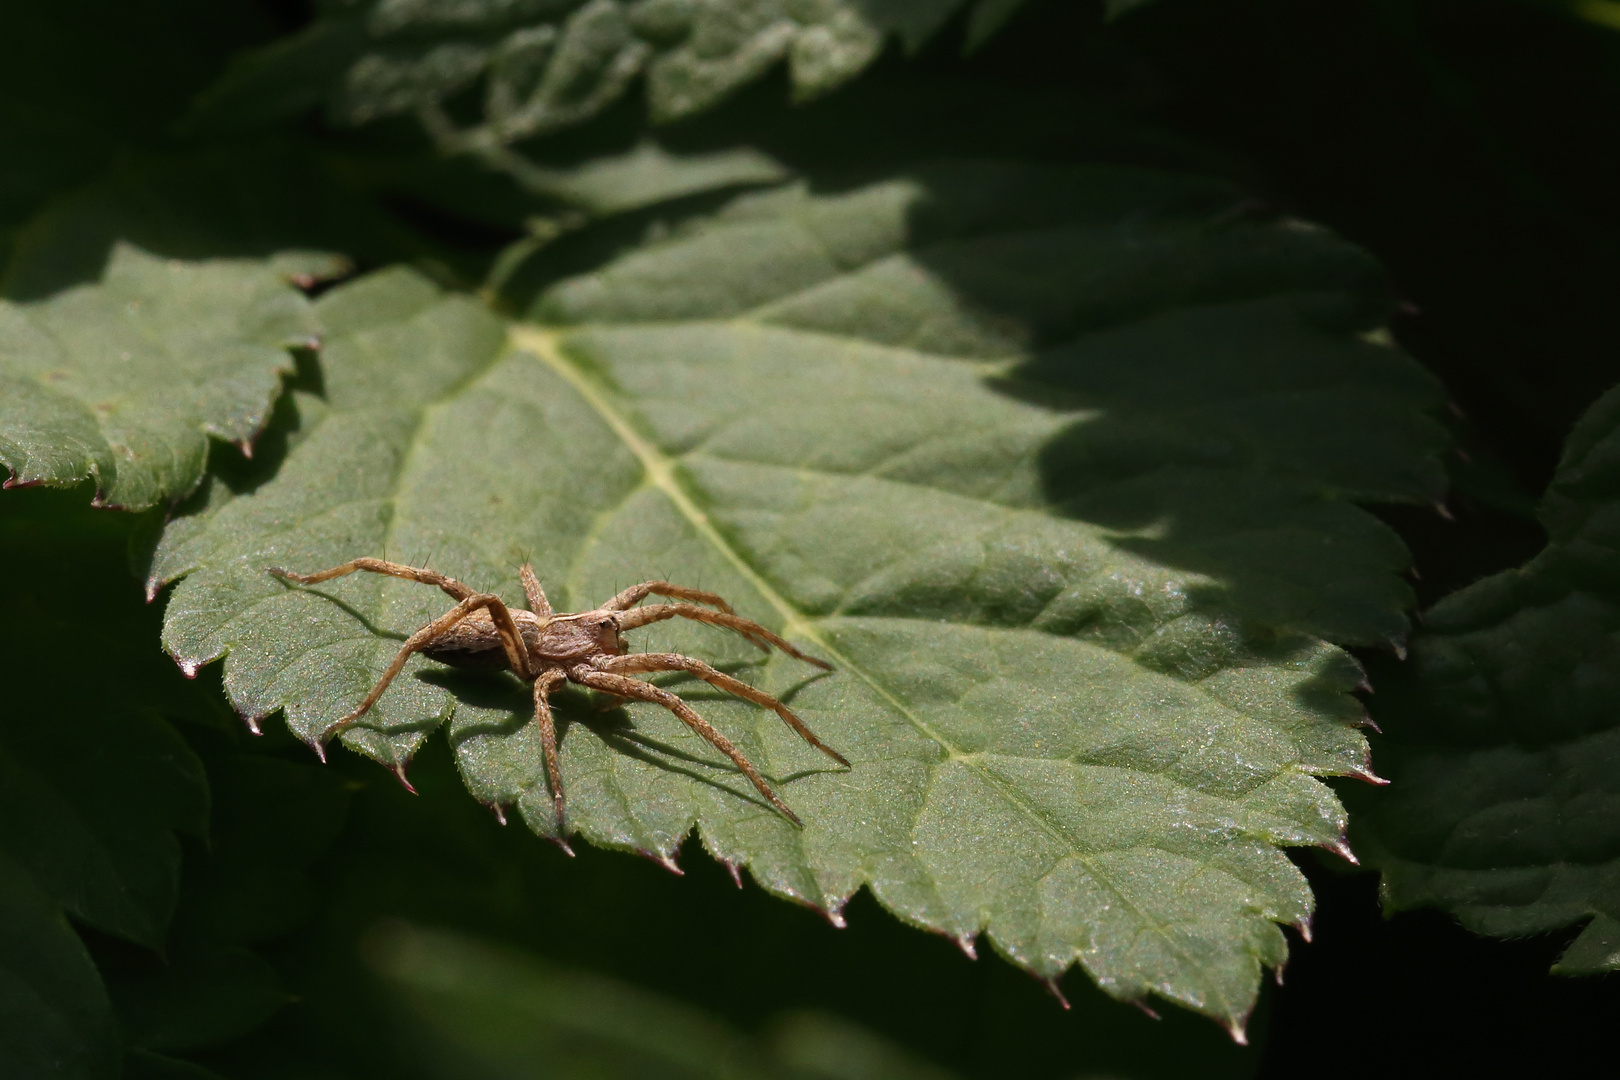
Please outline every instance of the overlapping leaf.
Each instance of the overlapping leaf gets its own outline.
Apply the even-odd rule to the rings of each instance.
[[[533,0],[466,3],[441,0],[375,0],[362,4],[329,4],[326,14],[300,34],[244,58],[204,99],[196,121],[203,125],[229,125],[280,118],[324,102],[337,121],[353,124],[432,107],[482,81],[484,121],[477,138],[502,144],[586,121],[623,95],[644,74],[653,117],[669,120],[703,110],[785,60],[799,96],[821,93],[855,76],[877,56],[891,33],[913,50],[936,31],[964,0],[919,0],[877,5],[850,0]],[[973,38],[987,37],[1011,11],[1005,0],[980,0],[975,13]]]
[[[1620,624],[1620,391],[1611,391],[1577,425],[1541,510],[1550,544],[1525,567],[1488,578],[1449,597],[1427,613],[1425,632],[1414,639],[1408,673],[1390,682],[1392,701],[1379,712],[1387,731],[1380,765],[1399,783],[1362,802],[1361,845],[1383,872],[1385,903],[1394,908],[1442,906],[1478,932],[1507,937],[1551,931],[1590,919],[1553,970],[1572,975],[1620,970],[1620,722],[1614,708],[1620,674],[1616,645]]]
[[[1309,918],[1310,893],[1278,845],[1340,845],[1344,814],[1317,775],[1367,775],[1353,660],[1321,639],[1375,642],[1403,634],[1402,546],[1350,500],[1431,500],[1438,482],[1434,387],[1377,335],[1377,277],[1362,254],[1316,229],[1243,218],[1225,185],[1142,170],[946,166],[839,194],[792,187],[738,200],[711,220],[542,294],[528,323],[511,324],[402,270],[373,275],[322,298],[324,395],[298,393],[289,454],[271,483],[239,491],[217,481],[169,528],[153,568],[153,586],[182,577],[168,609],[164,643],[188,669],[229,653],[225,682],[238,709],[255,720],[282,708],[294,732],[310,739],[364,694],[404,635],[445,606],[422,587],[363,575],[309,591],[282,586],[264,568],[318,569],[364,553],[424,562],[512,597],[516,562],[530,558],[560,607],[578,609],[633,581],[662,575],[708,587],[835,662],[828,678],[696,627],[659,628],[640,644],[702,653],[781,695],[856,766],[839,773],[751,706],[681,688],[775,780],[807,825],[793,829],[673,718],[646,710],[599,715],[565,700],[564,772],[572,827],[594,842],[671,858],[694,825],[710,850],[778,894],[836,913],[864,885],[901,918],[970,943],[983,931],[1005,955],[1049,978],[1078,961],[1116,997],[1165,996],[1241,1029],[1262,967],[1287,952],[1277,925]],[[398,768],[446,717],[465,780],[479,798],[556,833],[523,688],[507,678],[467,678],[414,664],[346,743]]]
[[[64,487],[90,478],[97,486],[96,502],[136,509],[187,494],[203,475],[210,435],[250,447],[293,363],[288,347],[314,344],[314,325],[307,301],[288,281],[293,275],[331,272],[331,258],[290,255],[268,260],[187,263],[159,259],[122,244],[114,250],[100,282],[27,303],[0,301],[0,459],[11,471],[6,486],[41,484]]]
[[[175,832],[202,833],[209,801],[200,763],[172,728],[155,716],[137,711],[131,697],[148,704],[162,697],[142,669],[152,654],[129,653],[129,642],[154,632],[149,620],[129,619],[130,604],[108,603],[107,591],[120,588],[138,616],[148,615],[121,565],[123,523],[100,515],[104,525],[49,512],[67,496],[10,493],[0,520],[0,551],[11,579],[0,598],[0,647],[19,673],[0,707],[0,1007],[0,1070],[7,1076],[117,1077],[120,1039],[102,980],[68,919],[147,947],[159,947],[178,899],[181,850]],[[157,684],[184,682],[159,666]]]

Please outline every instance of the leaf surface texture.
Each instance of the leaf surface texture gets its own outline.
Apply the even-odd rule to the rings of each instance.
[[[941,165],[842,193],[791,185],[735,200],[720,212],[538,295],[525,322],[509,322],[400,268],[361,279],[321,298],[323,392],[292,396],[286,462],[261,486],[212,480],[169,527],[153,567],[153,587],[175,580],[164,644],[188,669],[228,654],[225,681],[237,709],[256,720],[279,710],[305,740],[353,707],[409,632],[449,606],[428,588],[363,574],[307,590],[284,587],[265,567],[312,571],[364,554],[423,562],[515,600],[515,564],[529,558],[560,611],[594,606],[628,583],[660,576],[709,589],[836,665],[829,677],[703,627],[659,623],[635,647],[697,654],[778,695],[856,766],[842,773],[752,705],[671,683],[764,769],[807,824],[795,830],[675,718],[643,707],[600,713],[584,695],[561,695],[569,825],[593,842],[671,859],[694,826],[708,850],[773,891],[831,914],[864,886],[900,918],[971,944],[977,936],[1048,979],[1078,962],[1115,997],[1175,999],[1241,1031],[1263,967],[1287,955],[1278,925],[1308,918],[1310,890],[1279,847],[1340,844],[1344,812],[1317,775],[1368,775],[1354,662],[1332,642],[1384,642],[1404,635],[1401,544],[1352,500],[1427,501],[1439,487],[1434,385],[1377,335],[1381,286],[1365,255],[1315,228],[1244,218],[1225,184],[1140,169]],[[428,733],[446,722],[464,779],[477,798],[555,835],[525,687],[415,661],[346,743],[401,770]]]

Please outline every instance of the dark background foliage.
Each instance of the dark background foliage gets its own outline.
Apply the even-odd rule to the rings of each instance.
[[[904,929],[862,897],[842,932],[755,889],[735,891],[723,870],[694,851],[680,880],[649,863],[585,849],[563,894],[547,886],[563,856],[495,823],[461,791],[443,748],[425,752],[411,774],[423,797],[413,801],[383,772],[347,754],[322,771],[285,735],[251,742],[226,708],[213,672],[188,685],[157,650],[159,618],[123,565],[153,523],[84,510],[83,492],[7,495],[4,564],[30,581],[7,595],[6,652],[12,672],[99,672],[82,685],[114,697],[131,685],[187,738],[214,793],[208,837],[179,832],[184,871],[167,957],[91,929],[83,933],[124,1025],[129,1075],[184,1076],[193,1061],[227,1076],[379,1076],[412,1067],[409,1022],[384,1011],[352,1015],[337,994],[368,979],[353,945],[376,909],[478,932],[703,1005],[749,1032],[783,1009],[812,1007],[851,1016],[923,1057],[971,1076],[1066,1075],[1076,1045],[1108,1046],[1088,1067],[1131,1075],[1349,1075],[1396,1068],[1498,1076],[1603,1058],[1620,995],[1615,979],[1556,979],[1547,970],[1576,931],[1508,942],[1477,938],[1437,911],[1381,916],[1375,876],[1298,855],[1320,899],[1313,944],[1294,943],[1285,983],[1264,997],[1246,1054],[1205,1021],[1175,1011],[1158,1024],[1109,1004],[1078,974],[1063,983],[1077,1010],[1061,1015],[1039,985],[992,956],[964,965],[952,944]],[[779,73],[751,85],[717,109],[663,130],[671,149],[696,151],[733,145],[738,132],[791,167],[882,166],[929,155],[1008,154],[1062,162],[1109,148],[1137,161],[1208,168],[1234,175],[1274,208],[1324,222],[1378,256],[1404,304],[1393,327],[1402,345],[1444,381],[1467,458],[1454,461],[1447,510],[1382,508],[1415,553],[1414,587],[1423,606],[1533,555],[1545,540],[1531,512],[1576,418],[1620,377],[1613,299],[1620,294],[1620,203],[1613,194],[1620,112],[1620,35],[1543,6],[1487,0],[1158,0],[1103,30],[1099,4],[1031,1],[986,47],[964,55],[962,16],[915,57],[891,48],[861,79],[775,123],[789,89]],[[475,280],[494,253],[520,235],[523,209],[495,197],[449,197],[423,159],[409,126],[384,124],[344,140],[342,177],[293,177],[313,206],[278,244],[341,234],[364,269],[424,249],[448,280]],[[230,49],[298,29],[315,14],[303,3],[265,3],[260,26],[202,26],[194,69],[144,68],[127,117],[108,117],[59,175],[26,178],[9,189],[20,201],[106,167],[145,168],[124,142],[169,140],[156,123],[212,80]],[[629,146],[646,125],[644,105],[627,97],[592,125],[550,139],[547,153],[562,162]],[[11,715],[62,707],[51,681],[14,677],[5,706]],[[560,244],[548,274],[594,262],[617,241],[611,229]],[[339,140],[312,115],[284,137],[328,149]],[[73,259],[43,267],[40,290],[84,272]],[[113,69],[127,63],[116,27],[95,34]],[[1397,662],[1368,653],[1374,683]],[[96,610],[99,627],[80,629],[75,610]],[[256,463],[226,460],[250,484]],[[131,659],[119,652],[125,637],[148,651]]]

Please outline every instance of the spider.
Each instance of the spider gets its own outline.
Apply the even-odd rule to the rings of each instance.
[[[377,702],[414,652],[437,661],[461,668],[508,668],[533,686],[534,708],[559,831],[563,835],[564,798],[549,694],[569,681],[613,696],[663,706],[728,757],[771,805],[796,825],[803,824],[737,747],[675,694],[629,675],[663,671],[684,671],[748,701],[774,710],[793,731],[846,769],[851,763],[823,742],[781,701],[696,659],[673,653],[626,654],[622,632],[677,617],[732,629],[767,651],[771,645],[798,659],[829,671],[832,665],[804,653],[763,626],[737,615],[719,595],[662,581],[649,581],[629,587],[595,610],[568,614],[554,613],[529,563],[518,570],[530,610],[508,608],[496,594],[482,593],[437,571],[363,557],[313,574],[299,574],[277,567],[267,568],[273,576],[308,586],[364,570],[436,586],[459,602],[454,608],[411,634],[377,683],[354,710],[324,729],[316,740],[316,751],[359,721]],[[693,603],[664,603],[635,607],[650,594]]]

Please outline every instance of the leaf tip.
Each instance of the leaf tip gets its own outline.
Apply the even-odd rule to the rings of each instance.
[[[1048,977],[1041,980],[1048,991],[1058,1002],[1065,1011],[1069,1011],[1072,1007],[1060,988],[1057,978],[1053,977]]]
[[[684,872],[678,865],[672,854],[659,853],[648,850],[641,850],[639,854],[663,867],[676,876],[684,876]]]
[[[401,784],[409,793],[415,795],[419,793],[410,782],[407,775],[407,770],[409,759],[395,761],[391,769]]]
[[[1310,918],[1306,917],[1291,925],[1299,933],[1303,941],[1307,944],[1312,943],[1312,926]]]
[[[1392,782],[1388,779],[1380,776],[1373,771],[1370,765],[1360,765],[1350,770],[1346,775],[1363,782],[1376,786],[1387,786]]]
[[[324,743],[320,739],[317,738],[308,740],[308,744],[314,752],[322,764],[326,764],[327,760]]]
[[[1246,1033],[1246,1023],[1247,1017],[1239,1018],[1230,1018],[1223,1022],[1224,1026],[1235,1044],[1245,1047],[1249,1045]]]
[[[1353,866],[1360,866],[1359,859],[1354,855],[1345,838],[1341,836],[1337,840],[1320,845],[1325,849],[1337,855],[1342,858]]]
[[[193,658],[176,658],[177,663],[186,679],[195,679],[198,672],[204,661]]]

